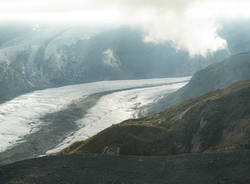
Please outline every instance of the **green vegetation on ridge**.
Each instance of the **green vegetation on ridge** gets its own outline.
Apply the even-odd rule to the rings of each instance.
[[[182,153],[204,152],[217,151],[230,151],[238,149],[245,149],[250,148],[250,80],[236,83],[225,89],[221,89],[210,92],[197,98],[192,99],[181,104],[170,108],[164,111],[144,118],[133,120],[128,120],[117,125],[114,125],[85,141],[77,142],[64,150],[60,154],[102,153],[106,150],[119,150],[119,154],[130,155],[168,155]]]

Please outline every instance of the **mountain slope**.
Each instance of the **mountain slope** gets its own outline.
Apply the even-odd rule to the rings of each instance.
[[[211,64],[220,61],[229,56],[229,53],[225,50],[218,51],[206,58],[200,57],[192,57],[191,59],[186,51],[175,50],[169,42],[159,44],[145,43],[143,40],[144,34],[140,29],[124,27],[114,28],[73,26],[59,25],[55,26],[43,25],[31,25],[11,23],[7,24],[2,23],[0,26],[0,64],[1,75],[7,76],[11,71],[16,74],[11,78],[0,78],[0,99],[10,96],[14,96],[27,91],[27,87],[30,90],[74,84],[104,80],[131,79],[189,76],[201,69]],[[228,48],[231,53],[235,53],[244,52],[249,49],[249,22],[243,22],[235,26],[235,23],[230,23],[221,31],[220,36],[228,41]],[[11,81],[13,78],[16,82]]]
[[[11,79],[7,78],[0,78],[0,86],[2,90],[0,94],[0,99],[4,98],[11,93],[21,94],[23,90],[29,87],[27,84],[23,85],[22,81],[28,82],[33,90],[88,82],[107,80],[155,78],[188,76],[214,62],[218,62],[229,55],[226,51],[219,51],[207,58],[190,58],[187,52],[183,51],[176,52],[176,49],[172,47],[170,43],[155,44],[149,43],[144,43],[143,38],[144,34],[140,29],[124,27],[118,28],[93,28],[77,26],[51,26],[41,25],[37,27],[32,26],[22,29],[17,26],[6,26],[5,31],[0,31],[0,35],[7,36],[7,40],[0,41],[0,70],[6,72],[1,72],[2,75],[7,76],[9,71],[17,74],[13,78],[16,82],[17,86],[24,86],[24,88],[17,88],[4,84],[8,83],[12,84]],[[6,30],[13,29],[17,30],[15,34]]]
[[[0,103],[9,99],[18,94],[27,92],[33,89],[33,88],[32,84],[28,81],[18,72],[4,64],[1,64],[0,62]]]
[[[222,62],[211,65],[206,68],[195,73],[190,82],[186,86],[171,94],[161,99],[150,108],[149,113],[158,112],[171,106],[176,105],[189,99],[194,98],[212,90],[216,90],[217,89],[226,87],[238,81],[250,79],[250,52],[247,52],[232,56],[224,61]]]
[[[64,150],[59,154],[66,154],[99,153],[106,152],[115,154],[118,153],[128,155],[168,155],[181,153],[198,152],[223,151],[231,151],[237,149],[246,149],[250,148],[250,80],[237,83],[225,89],[213,91],[194,99],[185,102],[177,106],[168,109],[164,111],[141,119],[133,120],[128,120],[118,125],[114,125],[91,138],[85,141],[77,142]]]

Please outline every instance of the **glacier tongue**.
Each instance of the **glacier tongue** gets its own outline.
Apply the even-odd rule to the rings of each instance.
[[[104,96],[98,101],[96,105],[89,109],[87,113],[84,118],[77,121],[77,123],[79,130],[75,132],[69,134],[65,140],[60,144],[53,149],[48,151],[47,154],[54,153],[60,151],[76,141],[84,140],[94,135],[107,128],[113,124],[119,123],[125,120],[138,117],[137,114],[140,110],[140,108],[151,103],[155,100],[162,95],[170,93],[184,86],[187,82],[182,82],[184,83],[170,84],[156,87],[142,88],[138,89],[126,90],[119,92],[112,93]]]
[[[184,83],[179,83],[176,89],[180,87],[191,78],[187,77],[185,78],[167,78],[159,79],[137,80],[107,81],[88,83],[77,85],[66,86],[58,88],[54,88],[32,92],[18,97],[0,105],[0,153],[10,148],[23,141],[25,141],[24,136],[37,132],[44,122],[43,123],[39,118],[49,113],[56,112],[64,108],[74,100],[86,97],[89,95],[101,92],[126,89],[131,88],[147,87],[159,85],[166,85],[166,91],[168,84],[182,82]],[[108,119],[112,119],[112,114],[121,113],[126,112],[124,116],[119,115],[118,117],[114,116],[114,121],[110,124],[105,123],[99,128],[99,122],[95,120],[95,117],[92,117],[94,123],[91,123],[91,118],[89,118],[89,122],[85,125],[86,121],[80,120],[78,122],[80,130],[82,126],[98,124],[98,125],[93,133],[90,132],[86,137],[88,137],[96,133],[102,129],[113,123],[118,123],[126,118],[130,118],[134,112],[131,108],[132,106],[129,101],[129,95],[132,90],[126,92],[114,93],[113,95],[102,98],[94,108],[102,108],[100,112],[109,115],[108,111],[104,111],[106,107],[112,111],[109,118],[109,116],[97,115],[100,117],[106,117],[106,123]],[[132,100],[131,103],[146,103],[147,98],[146,97],[147,90],[138,89],[138,91],[134,91],[135,95],[138,92],[138,100]],[[96,109],[90,109],[89,111],[90,115],[87,115],[87,117],[94,113]],[[107,101],[107,98],[112,101]],[[120,105],[111,107],[118,104]],[[94,130],[90,128],[92,132]],[[114,94],[119,94],[118,96]],[[144,99],[139,100],[140,98]],[[145,97],[143,97],[144,93]]]

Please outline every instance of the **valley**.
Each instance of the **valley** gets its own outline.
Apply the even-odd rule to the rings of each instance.
[[[185,78],[172,78],[160,79],[138,80],[109,81],[90,83],[36,91],[21,96],[0,105],[1,109],[0,114],[1,124],[0,122],[1,131],[0,135],[1,147],[0,160],[1,164],[34,157],[59,151],[75,141],[85,139],[112,125],[131,118],[137,117],[140,112],[140,108],[151,103],[155,100],[163,95],[174,91],[185,85],[191,77]]]
[[[250,3],[245,0],[175,0],[132,0],[99,0],[95,1],[83,0],[0,0],[0,184],[159,184],[250,184]]]

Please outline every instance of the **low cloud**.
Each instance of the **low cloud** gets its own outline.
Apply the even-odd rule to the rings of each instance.
[[[101,5],[105,6],[120,7],[120,11],[127,15],[128,14],[134,17],[135,25],[139,24],[145,33],[144,42],[151,42],[156,44],[166,42],[171,42],[172,46],[178,50],[184,50],[188,52],[191,57],[199,55],[205,57],[210,54],[212,54],[218,50],[227,49],[227,42],[218,35],[217,33],[220,28],[220,26],[215,23],[215,19],[209,17],[201,18],[198,16],[192,16],[193,14],[189,10],[203,2],[208,2],[205,0],[153,0],[116,0],[115,3],[111,0],[103,0],[104,4]],[[133,20],[129,20],[128,22],[133,22]]]
[[[127,24],[141,27],[145,33],[144,42],[151,42],[156,44],[164,42],[171,42],[173,47],[177,50],[184,50],[188,51],[191,57],[198,55],[205,56],[212,54],[218,50],[227,49],[227,43],[217,33],[221,26],[216,23],[216,20],[221,18],[244,17],[250,17],[250,3],[245,0],[157,0],[80,0],[44,0],[39,2],[32,0],[1,0],[0,5],[0,18],[12,18],[33,19],[38,18],[41,20],[55,21],[59,20],[63,21],[67,20],[72,21],[76,20],[94,24],[106,23],[117,24]],[[109,53],[110,56],[112,50]]]
[[[193,57],[199,55],[205,57],[210,54],[212,54],[218,50],[227,49],[227,42],[223,39],[217,34],[218,31],[221,27],[211,20],[193,19],[183,16],[174,15],[168,16],[161,15],[151,22],[153,23],[149,26],[145,25],[144,29],[146,30],[146,35],[144,39],[145,42],[151,42],[156,44],[164,42],[170,42],[174,48],[175,47],[177,51],[180,50],[188,51],[190,56]]]
[[[118,69],[120,66],[120,61],[119,59],[115,54],[112,49],[107,49],[107,50],[103,52],[103,63],[106,65],[115,69]]]
[[[140,22],[141,26],[145,32],[144,42],[151,42],[157,44],[165,42],[170,42],[176,50],[184,50],[188,52],[191,58],[198,55],[205,57],[219,50],[227,49],[227,42],[216,33],[220,30],[221,26],[216,23],[216,17],[208,17],[196,15],[192,13],[198,10],[190,11],[194,6],[198,6],[204,2],[209,2],[205,0],[158,0],[154,1],[136,0],[127,0],[125,1],[121,0],[116,1],[124,5],[123,6],[127,8],[123,11],[129,11],[129,13],[134,15],[135,17],[148,19],[144,22]],[[200,14],[204,13],[205,14],[208,12],[199,12]]]

